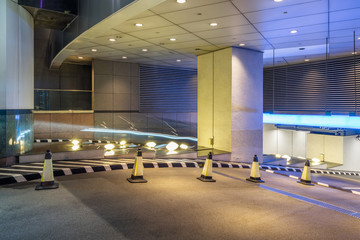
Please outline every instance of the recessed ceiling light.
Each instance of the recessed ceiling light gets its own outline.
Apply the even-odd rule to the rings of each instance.
[[[358,53],[356,52],[352,52],[353,55],[356,55]]]
[[[96,49],[91,49],[92,52],[96,52],[98,50]]]
[[[114,42],[117,40],[113,38],[110,38],[109,41]]]
[[[144,25],[140,23],[136,23],[135,26],[140,27],[142,27]]]
[[[274,2],[282,2],[284,0],[274,0]]]
[[[239,46],[245,46],[245,43],[240,43]]]
[[[304,49],[306,48],[303,47],[299,48],[299,50],[306,50]]]
[[[181,62],[181,60],[179,59],[176,60],[177,62]]]
[[[293,34],[297,33],[299,31],[295,30],[291,30],[290,33]]]
[[[185,0],[177,0],[177,3],[185,3],[187,1]]]
[[[210,26],[217,26],[219,24],[215,23],[210,23]]]
[[[307,62],[311,60],[310,59],[306,59],[303,61]]]
[[[78,59],[83,59],[83,57],[82,56],[78,56]]]
[[[142,49],[143,52],[147,52],[148,50],[149,49],[144,49],[146,48]]]
[[[127,57],[125,56],[123,56],[122,59],[127,59]]]
[[[176,39],[174,38],[170,38],[170,41],[176,41]]]
[[[360,40],[360,37],[356,38],[359,40]]]

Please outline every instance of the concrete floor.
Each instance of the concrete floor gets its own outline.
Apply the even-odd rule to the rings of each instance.
[[[130,184],[125,179],[130,176],[131,170],[124,170],[57,177],[56,181],[60,183],[60,188],[55,190],[41,191],[34,190],[37,181],[0,187],[0,239],[147,239],[314,239],[359,239],[360,219],[342,213],[305,202],[258,187],[260,186],[243,180],[249,176],[249,169],[214,169],[214,177],[217,183],[206,183],[196,180],[202,169],[190,168],[145,169],[145,177],[149,182],[145,184]],[[360,196],[319,186],[310,187],[299,184],[294,179],[263,172],[261,177],[266,181],[263,185],[318,200],[360,213]]]

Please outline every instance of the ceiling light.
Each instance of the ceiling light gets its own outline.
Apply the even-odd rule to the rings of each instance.
[[[126,56],[122,56],[122,59],[127,59],[127,57]]]
[[[299,31],[295,30],[291,30],[290,33],[293,34],[297,33]]]
[[[174,38],[170,38],[170,41],[176,41],[176,39]]]
[[[358,53],[356,52],[352,52],[352,55],[356,55]]]
[[[359,40],[360,40],[360,37],[356,38]]]
[[[245,44],[244,43],[240,43],[239,46],[245,46]]]
[[[109,41],[114,42],[117,40],[113,38],[110,38]]]
[[[310,59],[306,59],[303,61],[307,62],[311,60]]]
[[[140,27],[142,27],[144,25],[140,23],[136,23],[135,26]]]
[[[177,0],[177,3],[185,3],[187,1],[185,0]]]
[[[282,2],[284,0],[274,0],[274,2]]]
[[[215,23],[210,23],[210,26],[217,26],[219,24]]]
[[[81,56],[79,56],[78,59],[83,59],[83,57]]]
[[[148,148],[153,149],[156,145],[156,143],[154,142],[147,142],[146,145]]]
[[[179,59],[176,60],[177,62],[181,62],[181,60]]]
[[[142,49],[143,52],[147,52],[148,50],[149,49],[144,49],[146,48]]]
[[[91,49],[92,52],[96,52],[98,50],[96,49]]]

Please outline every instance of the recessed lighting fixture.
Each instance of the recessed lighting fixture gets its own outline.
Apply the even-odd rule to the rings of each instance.
[[[299,48],[299,50],[306,50],[304,49],[306,48],[303,47]]]
[[[274,0],[274,2],[282,2],[284,0]]]
[[[352,52],[352,55],[356,55],[358,53],[356,52]]]
[[[360,37],[356,38],[359,40],[360,40]]]
[[[306,59],[303,61],[307,62],[311,60],[310,59]]]
[[[136,23],[135,26],[140,27],[142,27],[144,25],[140,23]]]
[[[181,62],[181,60],[179,59],[176,60],[177,62]]]
[[[114,42],[117,40],[113,38],[110,38],[109,41]]]
[[[299,31],[295,30],[291,30],[290,33],[293,34],[297,33]]]
[[[215,23],[210,23],[210,26],[217,26],[219,24]]]
[[[186,3],[186,0],[177,0],[177,3]]]
[[[240,43],[239,46],[245,46],[245,43]]]
[[[176,41],[176,39],[175,38],[171,38],[168,40],[172,41]]]
[[[123,56],[122,59],[127,59],[127,57],[125,56]]]
[[[148,50],[149,49],[144,49],[146,48],[142,49],[143,52],[147,52]]]
[[[78,59],[83,59],[83,57],[82,56],[78,56]]]
[[[96,52],[98,50],[96,49],[91,49],[92,52]]]

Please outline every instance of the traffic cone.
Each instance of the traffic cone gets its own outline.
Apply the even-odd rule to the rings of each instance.
[[[44,165],[42,174],[41,183],[36,186],[35,190],[55,189],[59,187],[59,185],[58,183],[54,183],[54,178],[52,160],[52,155],[49,149],[46,153],[45,156]]]
[[[251,169],[250,178],[248,178],[245,180],[257,183],[261,183],[265,181],[261,180],[260,173],[259,164],[257,155],[254,155],[253,161]]]
[[[305,163],[305,164],[302,174],[300,181],[297,182],[305,185],[315,185],[311,183],[311,177],[310,166],[310,162],[308,159]]]
[[[201,177],[196,178],[204,182],[216,182],[216,180],[214,179],[212,179],[212,154],[210,151],[207,158],[205,161],[201,176]]]
[[[147,180],[143,178],[143,170],[142,153],[141,149],[139,148],[137,152],[137,156],[135,160],[131,177],[126,179],[131,183],[146,183],[147,181]]]

